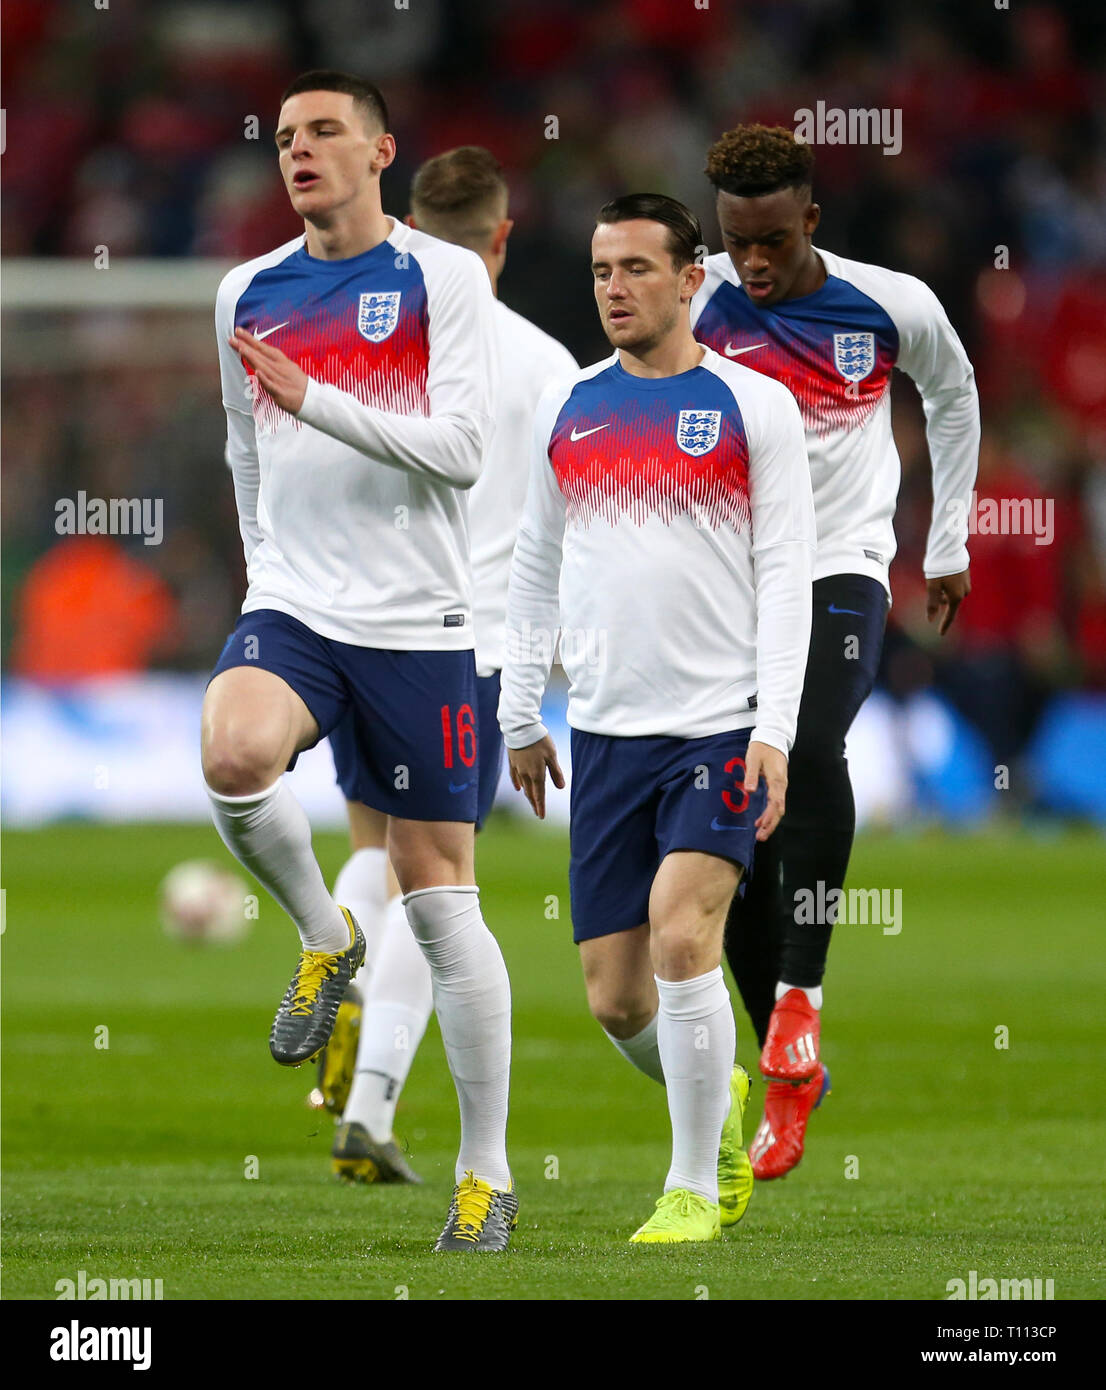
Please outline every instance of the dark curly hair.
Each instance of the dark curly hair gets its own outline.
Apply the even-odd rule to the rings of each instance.
[[[748,123],[726,132],[710,148],[704,173],[717,190],[743,197],[758,197],[786,188],[810,188],[813,180],[814,157],[812,147],[796,140],[793,132],[785,127],[771,127]]]

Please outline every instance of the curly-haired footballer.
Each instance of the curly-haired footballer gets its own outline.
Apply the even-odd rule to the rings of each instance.
[[[780,1177],[801,1160],[808,1116],[830,1087],[818,1044],[823,976],[836,909],[817,913],[817,904],[838,903],[854,837],[855,811],[845,753],[846,734],[875,680],[889,600],[888,569],[897,548],[892,525],[901,471],[891,430],[890,377],[895,366],[911,376],[923,399],[933,476],[933,512],[924,564],[928,616],[944,635],[970,588],[965,532],[952,518],[965,518],[978,460],[979,414],[972,367],[940,304],[927,286],[909,275],[846,259],[812,245],[821,210],[812,200],[814,152],[785,128],[748,124],[727,132],[709,149],[705,173],[717,191],[717,214],[725,250],[706,260],[706,279],[691,303],[695,337],[734,363],[787,384],[798,402],[805,426],[817,522],[812,633],[795,741],[790,753],[786,814],[773,838],[759,845],[748,891],[730,907],[726,953],[763,1049],[760,1064],[768,1083],[764,1118],[750,1151],[757,1179]]]

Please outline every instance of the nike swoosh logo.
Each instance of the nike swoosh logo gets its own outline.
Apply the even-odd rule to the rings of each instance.
[[[710,828],[715,831],[730,831],[745,830],[749,827],[737,825],[725,825],[720,823],[717,817],[712,820]]]
[[[733,347],[728,341],[724,348],[724,352],[727,357],[733,358],[758,349],[768,345],[764,342],[749,346],[737,348]]]
[[[457,794],[464,791],[472,785],[471,779],[460,785],[456,785],[451,782],[449,784],[449,792],[453,794]]]
[[[571,442],[576,442],[608,426],[610,422],[604,424],[578,433],[574,426],[570,435]]]
[[[863,612],[856,610],[851,610],[837,607],[832,603],[827,606],[829,614],[847,614],[857,616],[866,616]]]
[[[253,336],[259,341],[267,337],[281,328],[287,326],[290,321],[284,321],[284,322],[269,328],[263,332],[254,332]]]

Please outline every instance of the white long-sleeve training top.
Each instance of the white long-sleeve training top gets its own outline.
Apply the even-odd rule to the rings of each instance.
[[[545,735],[540,706],[557,640],[570,685],[568,720],[573,728],[614,736],[663,735],[692,738],[753,726],[752,737],[788,753],[793,740],[809,644],[814,514],[802,422],[794,399],[782,385],[706,350],[699,366],[670,378],[640,378],[623,370],[617,353],[545,392],[536,412],[530,484],[512,564],[507,609],[507,648],[498,718],[508,747],[526,747]]]
[[[271,608],[290,614],[323,636],[360,646],[406,650],[466,649],[474,646],[465,492],[477,481],[492,436],[498,374],[493,298],[485,266],[474,253],[433,238],[394,220],[387,240],[363,254],[340,261],[310,257],[302,236],[229,272],[219,288],[216,311],[223,399],[228,425],[227,461],[232,471],[247,565],[248,589],[242,612]],[[297,417],[280,409],[227,343],[238,325],[278,347],[311,378]]]
[[[977,466],[980,435],[978,398],[971,364],[938,299],[924,283],[910,275],[846,259],[816,248],[828,274],[824,285],[814,293],[761,308],[746,293],[726,252],[706,259],[706,280],[692,301],[692,325],[696,338],[720,354],[786,384],[799,404],[805,426],[817,524],[817,549],[813,578],[856,572],[879,580],[890,594],[888,570],[897,548],[893,525],[901,469],[891,429],[890,376],[896,366],[913,379],[922,397],[933,476],[933,510],[924,565],[926,578],[945,576],[968,569],[967,519]]]

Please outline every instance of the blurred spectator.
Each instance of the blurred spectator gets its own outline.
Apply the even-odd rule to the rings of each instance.
[[[1063,537],[1056,536],[1056,497],[1044,497],[1035,479],[1010,456],[988,430],[982,441],[974,522],[978,529],[969,539],[973,592],[962,606],[948,638],[949,651],[938,671],[937,685],[987,738],[996,764],[1011,765],[1026,743],[1051,688],[1051,680],[1065,664],[1064,636],[1054,619],[1061,610]],[[1030,525],[1040,522],[1040,534],[993,534],[992,525],[1023,529],[1028,519]]]
[[[128,556],[116,541],[106,536],[78,536],[59,542],[32,566],[19,595],[12,663],[16,674],[46,682],[143,670],[175,646],[176,606],[167,588],[150,567]]]

